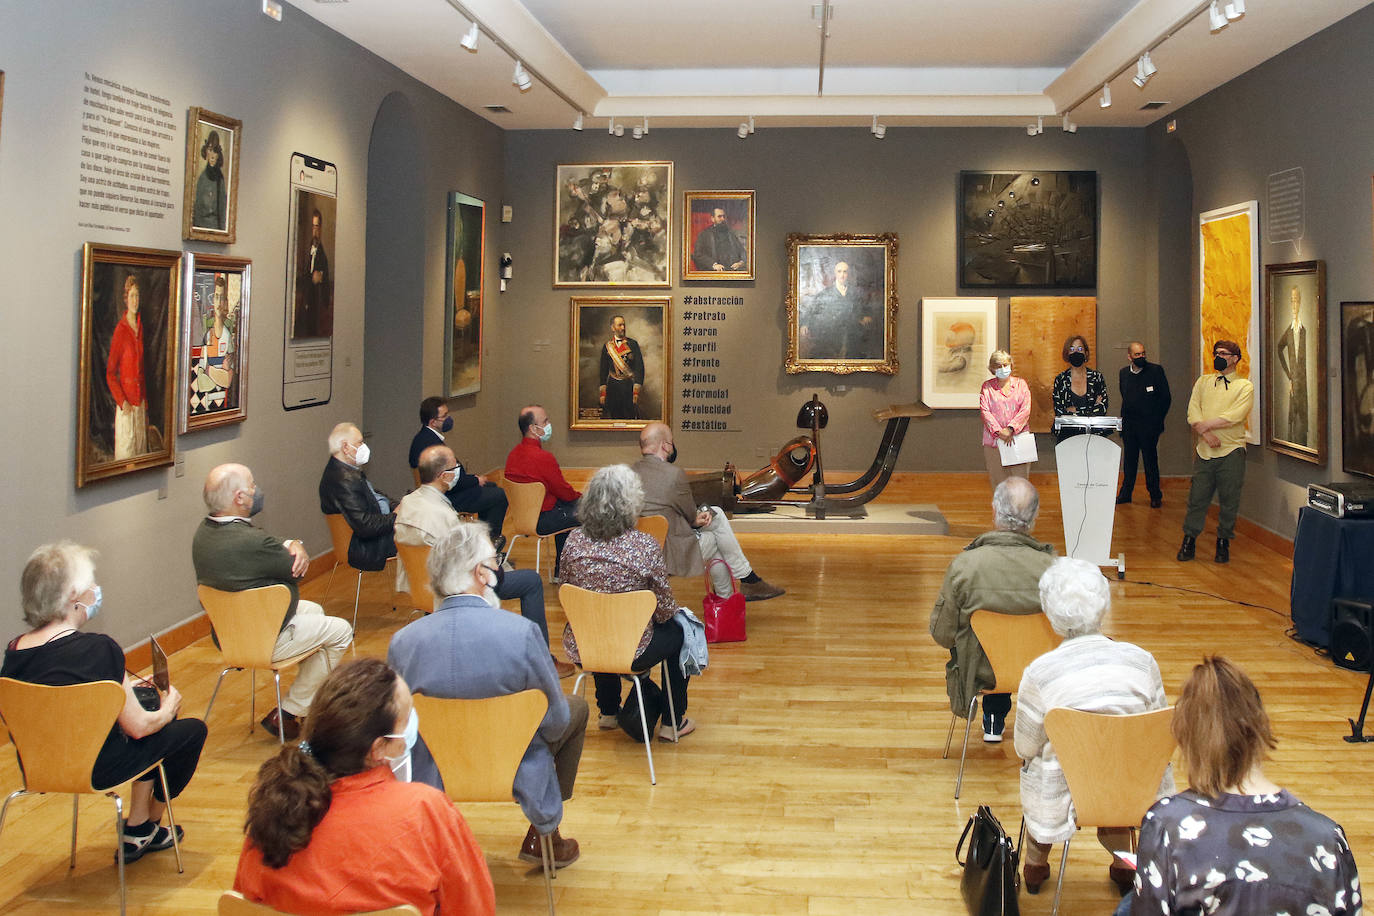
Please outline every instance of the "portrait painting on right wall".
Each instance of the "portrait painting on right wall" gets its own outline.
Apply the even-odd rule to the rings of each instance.
[[[1322,466],[1326,465],[1327,413],[1325,311],[1325,261],[1310,261],[1265,265],[1264,403],[1266,408],[1265,445],[1272,450]]]
[[[1342,470],[1374,478],[1374,302],[1341,302],[1341,335]]]

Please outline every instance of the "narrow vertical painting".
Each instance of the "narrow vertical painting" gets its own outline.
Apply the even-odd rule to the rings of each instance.
[[[1200,372],[1211,372],[1212,344],[1218,339],[1232,340],[1240,345],[1243,358],[1235,369],[1238,376],[1256,382],[1263,380],[1260,340],[1260,287],[1258,271],[1258,203],[1252,200],[1243,203],[1204,212],[1199,215],[1200,299]],[[1262,387],[1256,384],[1254,402],[1247,424],[1247,443],[1261,443]]]
[[[485,203],[481,200],[458,192],[450,192],[448,204],[446,311],[447,376],[445,394],[450,397],[477,393],[481,389],[483,302],[484,232]]]

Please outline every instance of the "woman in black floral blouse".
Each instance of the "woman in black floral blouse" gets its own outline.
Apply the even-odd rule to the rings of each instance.
[[[645,500],[641,479],[625,464],[601,468],[591,478],[579,501],[577,513],[581,527],[571,532],[565,545],[559,570],[565,582],[587,590],[610,594],[649,589],[656,595],[655,612],[640,641],[635,660],[636,670],[650,669],[667,658],[668,686],[678,718],[677,735],[681,737],[694,731],[696,723],[685,717],[688,679],[677,662],[683,645],[683,629],[672,619],[679,608],[670,588],[663,553],[656,540],[635,527]],[[615,728],[622,686],[618,674],[594,674],[594,681],[601,728]],[[563,643],[569,659],[581,664],[572,627],[565,626]],[[660,738],[673,740],[666,712]]]
[[[1245,673],[1222,657],[1210,657],[1194,668],[1176,705],[1172,728],[1186,764],[1192,789],[1157,802],[1146,815],[1140,831],[1135,889],[1119,906],[1117,914],[1220,914],[1224,916],[1273,916],[1281,913],[1326,916],[1361,913],[1362,902],[1356,864],[1341,827],[1265,777],[1261,763],[1276,743],[1258,691]]]
[[[1108,409],[1108,395],[1104,375],[1086,365],[1090,357],[1090,346],[1082,335],[1072,335],[1063,343],[1062,357],[1071,366],[1055,377],[1052,388],[1052,401],[1055,416],[1071,415],[1084,416],[1106,416]],[[1072,436],[1084,434],[1082,429],[1067,429],[1055,433],[1057,442]],[[1110,434],[1104,430],[1100,434]]]

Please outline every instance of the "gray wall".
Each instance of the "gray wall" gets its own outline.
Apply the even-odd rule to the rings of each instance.
[[[404,199],[424,204],[403,217],[423,226],[422,238],[443,239],[447,191],[454,189],[495,201],[502,186],[502,132],[288,6],[280,25],[262,17],[257,2],[175,3],[116,0],[72,6],[0,0],[0,69],[7,71],[0,143],[0,306],[10,332],[0,336],[0,360],[9,392],[0,411],[6,433],[0,575],[11,609],[1,632],[19,631],[17,591],[21,566],[35,545],[64,536],[98,547],[107,611],[93,625],[130,645],[197,612],[188,539],[204,511],[199,492],[206,471],[225,460],[248,462],[268,495],[262,524],[277,535],[303,537],[314,555],[330,547],[315,495],[328,431],[339,419],[363,420],[364,304],[369,157],[375,115],[388,94],[401,93],[413,114],[420,148],[404,161],[421,164]],[[222,252],[253,259],[249,419],[241,425],[179,437],[186,473],[178,478],[170,468],[142,472],[76,490],[73,486],[81,291],[80,250],[84,241]],[[128,233],[78,229],[77,186],[82,88],[86,70],[170,97],[178,126],[171,176],[177,207],[161,225]],[[294,150],[334,161],[340,174],[337,252],[331,252],[336,282],[336,372],[330,405],[287,413],[280,404],[288,210],[287,163]],[[186,109],[195,104],[244,122],[237,244],[226,246],[180,241],[180,202]],[[423,326],[424,346],[413,335],[396,360],[396,399],[407,404],[407,442],[415,404],[442,383],[443,245],[409,253],[403,269],[423,275],[423,297],[386,303],[413,327]],[[482,394],[457,407],[486,421]]]
[[[1374,43],[1374,7],[1367,7],[1178,111],[1176,134],[1166,138],[1163,122],[1149,127],[1151,155],[1175,145],[1185,150],[1193,178],[1191,222],[1184,236],[1172,239],[1176,251],[1188,250],[1190,269],[1187,352],[1191,366],[1199,366],[1197,306],[1199,297],[1196,217],[1199,212],[1252,199],[1260,201],[1260,255],[1262,264],[1318,259],[1327,262],[1327,301],[1328,465],[1324,468],[1251,445],[1241,515],[1292,538],[1307,483],[1350,478],[1341,469],[1341,410],[1339,370],[1339,302],[1374,298],[1374,265],[1371,261],[1370,152],[1374,147],[1374,97],[1367,91],[1374,79],[1374,64],[1367,52]],[[1269,244],[1266,187],[1269,174],[1298,166],[1304,170],[1306,197],[1305,235],[1300,243]],[[1160,257],[1160,273],[1163,278],[1172,259]]]
[[[678,244],[682,190],[751,188],[757,191],[757,281],[728,283],[676,282],[671,291],[624,289],[615,294],[672,292],[675,317],[685,295],[742,295],[745,307],[729,309],[719,382],[730,387],[737,433],[684,432],[676,437],[688,467],[714,467],[728,459],[752,471],[793,434],[797,407],[817,390],[829,406],[830,424],[823,436],[824,459],[829,469],[861,469],[873,459],[883,427],[869,416],[873,408],[914,399],[920,391],[919,329],[921,297],[984,294],[956,289],[956,184],[960,169],[1096,169],[1101,200],[1097,364],[1107,370],[1113,394],[1127,341],[1141,336],[1154,351],[1160,343],[1155,265],[1141,254],[1146,245],[1155,246],[1154,183],[1174,180],[1149,169],[1142,129],[1083,130],[1071,135],[1054,128],[1032,138],[1022,129],[892,127],[880,142],[863,129],[764,129],[742,141],[730,130],[652,130],[645,139],[615,138],[600,130],[515,132],[507,138],[507,198],[516,215],[503,240],[516,257],[516,280],[501,302],[515,328],[504,348],[522,371],[503,382],[504,401],[542,400],[556,420],[553,446],[564,465],[593,466],[634,456],[633,432],[567,432],[569,297],[603,291],[551,289],[555,166],[560,163],[666,159],[674,162],[674,247]],[[888,233],[898,233],[899,374],[893,377],[869,375],[785,374],[786,328],[783,304],[787,287],[785,241],[787,233]],[[912,424],[897,467],[910,471],[960,471],[982,469],[977,411],[947,410]],[[1187,431],[1171,429],[1162,444],[1166,472],[1182,474],[1186,466]],[[1002,293],[1002,343],[1007,341],[1007,297]],[[1053,467],[1046,438],[1040,467]]]

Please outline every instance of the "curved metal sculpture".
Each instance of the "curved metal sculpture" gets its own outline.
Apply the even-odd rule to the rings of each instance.
[[[878,496],[890,480],[910,419],[931,416],[932,410],[921,402],[904,405],[892,405],[874,412],[874,419],[887,421],[884,433],[873,461],[868,469],[856,479],[837,484],[826,484],[821,460],[820,431],[828,424],[828,410],[814,393],[811,400],[803,404],[798,414],[797,425],[811,433],[790,439],[766,467],[740,480],[733,464],[727,463],[723,471],[691,476],[691,485],[696,502],[718,505],[731,512],[765,512],[782,505],[803,505],[808,513],[822,519],[829,513],[852,517],[866,516],[865,504]],[[809,472],[814,478],[806,487],[799,484]]]

